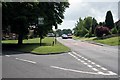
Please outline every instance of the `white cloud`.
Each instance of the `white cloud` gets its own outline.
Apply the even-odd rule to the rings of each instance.
[[[82,19],[88,16],[95,17],[93,18],[97,19],[98,22],[102,22],[105,21],[105,17],[108,10],[111,10],[113,17],[114,21],[117,21],[118,19],[118,3],[116,2],[107,2],[107,0],[104,1],[106,2],[97,2],[99,1],[93,2],[87,2],[87,0],[75,0],[77,1],[73,0],[70,0],[70,5],[68,9],[66,9],[65,16],[64,22],[60,25],[58,27],[61,29],[65,29],[63,28],[69,29],[67,28],[73,29],[75,26],[76,21],[81,17]]]

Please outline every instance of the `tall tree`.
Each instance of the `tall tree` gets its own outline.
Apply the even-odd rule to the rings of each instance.
[[[89,28],[92,27],[92,17],[86,17],[84,20],[84,26],[87,30],[91,29]]]
[[[96,28],[98,24],[96,19],[94,17],[92,20],[92,34],[94,34],[95,28]]]
[[[110,29],[114,28],[114,22],[113,17],[111,11],[107,11],[105,22],[107,27]]]
[[[3,13],[3,30],[4,28],[6,29],[10,24],[12,31],[13,32],[14,32],[18,34],[20,36],[22,31],[23,32],[21,37],[22,38],[18,38],[18,43],[21,44],[22,44],[22,42],[24,35],[28,32],[24,32],[25,31],[27,31],[29,25],[34,24],[38,24],[37,21],[38,21],[38,17],[43,17],[44,19],[44,26],[40,27],[35,27],[38,28],[42,28],[37,30],[40,30],[38,31],[40,36],[43,36],[40,38],[43,38],[44,34],[48,34],[47,33],[51,28],[52,30],[52,26],[56,26],[57,24],[61,24],[62,23],[62,19],[64,19],[64,15],[63,15],[65,11],[66,8],[69,7],[69,3],[67,2],[59,2],[61,3],[55,2],[41,2],[43,3],[37,2],[4,2],[2,3]],[[41,32],[43,28],[44,27],[46,28],[44,32]],[[20,27],[18,31],[18,26]],[[24,24],[25,24],[25,26],[21,25]],[[21,22],[18,21],[20,20]],[[9,11],[9,15],[8,13]]]

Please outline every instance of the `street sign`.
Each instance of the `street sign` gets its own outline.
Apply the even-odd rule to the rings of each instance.
[[[38,24],[40,25],[44,24],[44,18],[40,17],[38,19]]]

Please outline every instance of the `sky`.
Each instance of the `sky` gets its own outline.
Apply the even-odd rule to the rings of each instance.
[[[64,17],[63,21],[61,25],[58,25],[58,29],[73,29],[75,26],[75,24],[80,17],[83,19],[88,16],[94,17],[97,21],[98,22],[103,22],[105,21],[105,17],[108,10],[109,12],[109,9],[112,13],[114,22],[116,22],[118,19],[118,0],[114,0],[114,2],[110,2],[110,0],[106,0],[102,1],[103,0],[98,0],[96,1],[92,0],[88,2],[88,0],[83,0],[85,1],[79,0],[69,0],[69,4],[70,2],[69,8],[66,9],[64,14],[65,18]]]

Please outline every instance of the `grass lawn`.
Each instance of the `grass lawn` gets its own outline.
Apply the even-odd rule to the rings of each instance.
[[[75,37],[75,36],[72,38],[77,39],[88,41],[94,41],[100,43],[101,43],[109,45],[114,46],[120,45],[120,41],[118,40],[120,40],[120,36],[118,37],[113,37],[105,39],[98,39],[95,37],[88,38],[80,37]]]
[[[98,40],[92,40],[99,43],[107,44],[108,45],[115,46],[120,45],[120,41],[119,40],[120,38],[118,37],[112,37],[110,38]]]
[[[30,39],[26,40],[23,40],[23,45],[22,46],[14,47],[16,50],[21,51],[28,52],[32,52],[38,54],[45,54],[54,53],[52,54],[56,53],[67,52],[71,50],[67,47],[58,42],[56,42],[58,43],[53,46],[52,45],[53,40],[54,42],[54,38],[52,37],[47,37],[43,39],[42,42],[42,46],[38,46],[40,45],[39,42],[40,42],[39,38]],[[16,44],[17,46],[17,40],[3,40],[2,42],[3,46],[4,44],[9,45],[13,44],[11,45],[15,44],[14,45]]]

